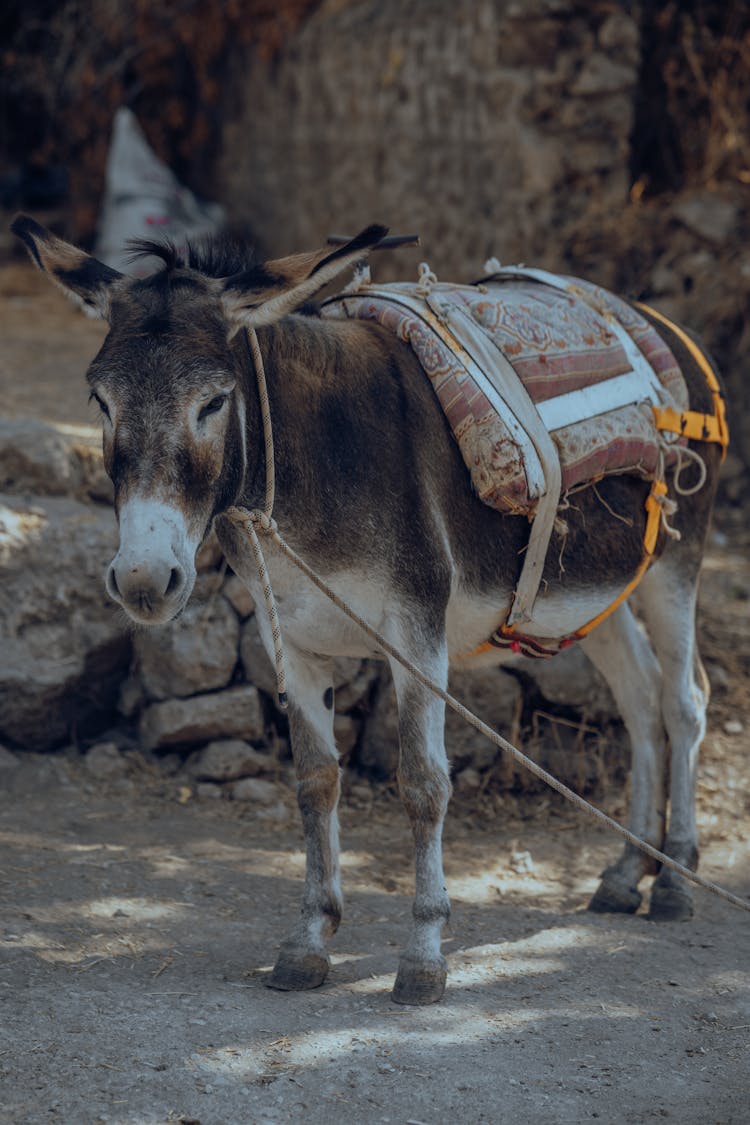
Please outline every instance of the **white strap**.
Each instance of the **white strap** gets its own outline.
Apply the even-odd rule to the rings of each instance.
[[[607,322],[607,326],[617,338],[631,366],[630,374],[636,377],[635,382],[643,388],[640,398],[627,400],[631,402],[647,399],[655,405],[672,405],[672,399],[634,340],[612,311],[596,300],[591,292],[567,279],[544,270],[517,266],[503,266],[500,271],[491,278],[482,278],[483,283],[505,277],[524,278],[542,283],[582,300]],[[552,429],[569,424],[576,419],[551,425]],[[598,385],[609,389],[612,379]],[[608,410],[627,403],[613,403]]]
[[[405,283],[395,283],[386,289],[370,287],[356,298],[358,304],[362,297],[373,297],[405,308],[429,327],[466,369],[471,377],[486,395],[490,403],[500,416],[515,442],[521,450],[525,469],[529,498],[535,501],[541,499],[547,488],[545,473],[534,443],[503,394],[489,381],[481,365],[462,346],[453,332],[449,330],[441,313],[434,315],[433,298],[427,304],[423,298],[414,295],[414,285]],[[513,372],[513,379],[507,379],[508,387],[514,389],[514,381],[520,385],[518,377]],[[497,355],[493,353],[492,368],[497,365]],[[336,297],[325,303],[338,303],[340,299]],[[349,303],[346,298],[342,300],[345,309]]]
[[[439,282],[422,298],[415,295],[413,286],[394,284],[385,289],[370,287],[362,294],[402,306],[428,325],[463,365],[501,418],[522,451],[530,499],[537,502],[529,539],[507,624],[526,623],[531,621],[560,497],[562,477],[558,451],[526,389],[509,361],[471,316],[452,301],[445,300]]]
[[[544,472],[545,491],[539,498],[532,524],[529,541],[510,612],[506,624],[512,625],[531,621],[560,498],[562,475],[558,450],[519,376],[500,349],[467,311],[453,303],[441,302],[439,294],[430,294],[427,298],[428,304],[447,324],[479,370],[482,388],[492,402],[492,391],[497,388],[515,417],[523,427],[534,447]]]

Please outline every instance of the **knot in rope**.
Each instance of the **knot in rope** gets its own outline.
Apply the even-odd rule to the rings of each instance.
[[[278,527],[276,521],[269,513],[258,509],[254,509],[247,512],[244,518],[251,523],[256,531],[266,535],[272,535],[278,532]]]
[[[429,264],[422,261],[419,265],[419,273],[416,291],[421,295],[427,295],[438,282],[437,276],[430,268]]]

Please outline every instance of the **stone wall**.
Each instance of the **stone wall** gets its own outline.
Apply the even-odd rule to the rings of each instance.
[[[741,471],[750,461],[750,354],[747,347],[747,309],[750,298],[750,201],[746,182],[735,176],[683,184],[679,190],[649,196],[646,179],[633,180],[633,168],[660,164],[655,140],[668,125],[672,148],[692,149],[695,133],[705,141],[711,122],[692,118],[693,100],[682,117],[653,102],[650,131],[644,99],[659,86],[648,67],[655,25],[650,6],[622,0],[423,0],[411,6],[395,0],[327,0],[291,37],[272,61],[244,48],[227,77],[217,192],[235,219],[257,233],[261,247],[274,255],[315,247],[331,232],[351,233],[376,220],[398,232],[421,234],[422,248],[375,257],[374,271],[378,280],[415,277],[418,261],[426,258],[439,276],[460,282],[476,278],[489,255],[577,274],[629,296],[651,302],[698,333],[720,366],[728,384],[733,450],[727,465],[728,498],[739,507],[748,484]],[[722,106],[709,110],[718,121]]]
[[[325,3],[301,28],[275,62],[243,57],[226,83],[232,94],[224,128],[219,192],[234,213],[262,235],[274,252],[297,250],[333,231],[354,232],[372,221],[383,221],[396,231],[420,233],[424,254],[438,272],[449,268],[457,279],[471,279],[491,254],[506,260],[535,259],[554,266],[561,250],[560,226],[576,222],[592,205],[619,208],[627,199],[629,140],[639,57],[637,24],[613,3],[580,4],[562,0],[427,0],[408,6],[397,0],[362,0],[350,3]]]
[[[286,716],[276,709],[275,674],[260,641],[254,599],[226,564],[213,537],[198,552],[196,589],[184,614],[164,627],[134,630],[106,594],[102,577],[117,548],[117,529],[100,457],[48,424],[22,420],[0,422],[0,591],[0,747],[43,752],[72,745],[87,752],[89,772],[109,779],[123,775],[120,751],[137,751],[179,776],[185,788],[207,797],[226,795],[276,807],[278,794],[263,780],[284,775],[290,758]],[[587,790],[621,770],[627,758],[620,728],[613,724],[614,702],[581,653],[572,651],[556,658],[554,671],[521,658],[515,675],[496,669],[454,675],[450,689],[494,728],[514,740],[530,732],[537,735],[531,752],[561,776]],[[343,764],[380,780],[394,778],[397,762],[397,721],[392,685],[384,665],[377,661],[340,659],[334,662],[335,736]],[[468,794],[480,788],[523,791],[538,788],[532,779],[512,767],[491,744],[450,712],[445,735],[458,788]],[[587,737],[586,722],[595,722],[615,737]],[[558,715],[564,723],[551,732],[540,727]]]

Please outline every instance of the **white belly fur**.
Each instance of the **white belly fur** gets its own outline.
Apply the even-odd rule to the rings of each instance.
[[[295,568],[291,562],[279,556],[270,547],[266,556],[285,640],[299,650],[329,656],[370,657],[380,655],[374,643]],[[468,591],[456,581],[447,609],[446,630],[450,661],[463,666],[479,666],[514,661],[515,656],[498,649],[476,658],[471,655],[505,619],[510,602],[510,592],[506,590],[478,595]],[[620,592],[618,588],[605,588],[572,594],[561,592],[537,598],[533,623],[519,631],[541,638],[560,638],[573,633],[609,606]],[[331,588],[374,628],[388,636],[394,634],[387,623],[404,615],[407,607],[401,607],[385,576],[357,571],[339,571],[326,579]],[[232,565],[253,594],[260,616],[265,617],[264,599],[254,562],[249,558]]]

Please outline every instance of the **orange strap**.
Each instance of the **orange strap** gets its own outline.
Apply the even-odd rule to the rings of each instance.
[[[667,484],[661,480],[655,480],[645,502],[647,517],[643,543],[644,553],[638,568],[633,577],[620,594],[608,607],[578,630],[573,636],[577,640],[587,635],[599,624],[613,613],[619,606],[635,589],[651,563],[658,538],[661,510],[659,497],[667,495]]]
[[[692,411],[681,412],[671,407],[664,408],[652,407],[657,428],[694,440],[719,443],[722,447],[722,461],[726,455],[729,438],[725,404],[716,374],[702,350],[686,332],[663,314],[643,303],[637,302],[637,306],[668,327],[678,337],[702,371],[711,390],[714,402],[714,414],[710,415]]]

